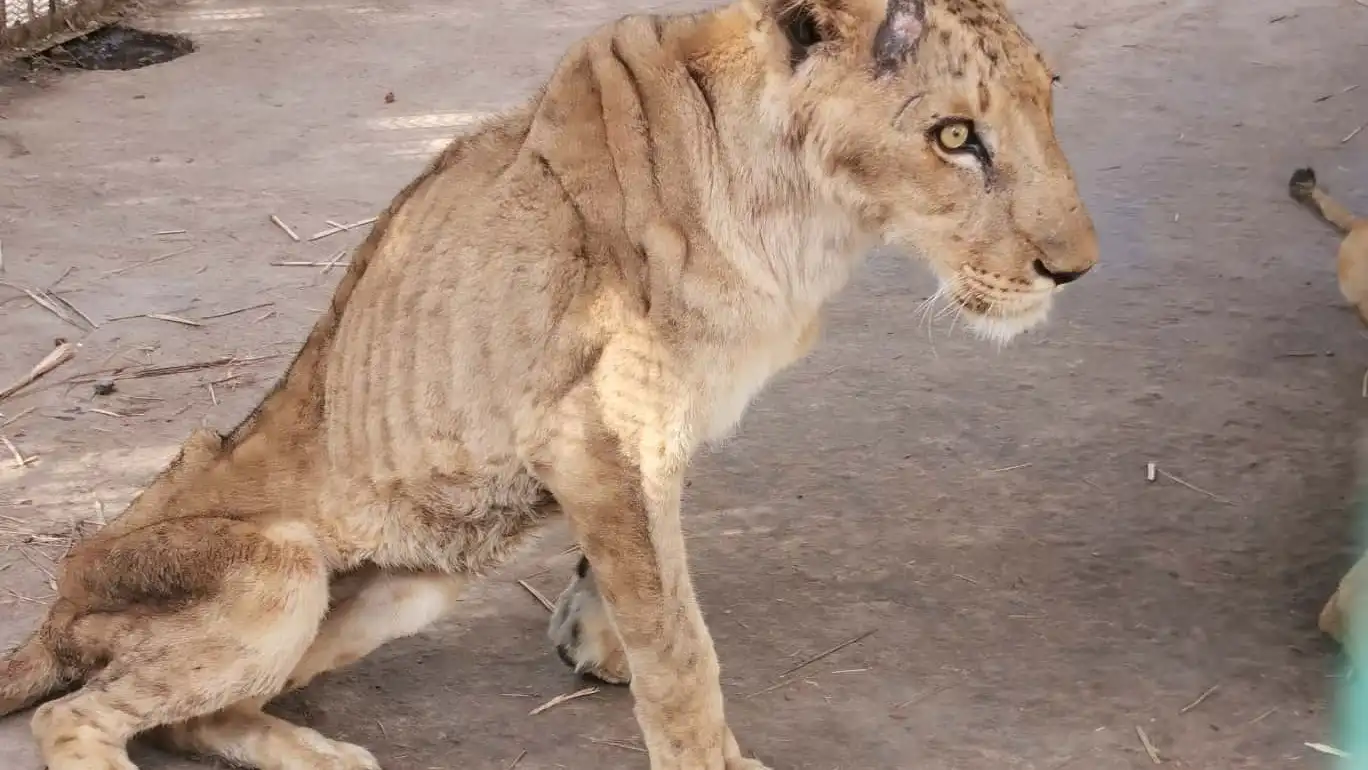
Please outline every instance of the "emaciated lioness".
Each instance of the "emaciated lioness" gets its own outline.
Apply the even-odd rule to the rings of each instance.
[[[277,770],[356,770],[377,767],[370,753],[262,713],[263,701],[434,621],[452,608],[463,582],[500,561],[547,519],[564,511],[588,561],[564,599],[556,629],[581,629],[592,644],[561,644],[569,660],[590,671],[620,651],[654,770],[755,770],[761,763],[743,757],[724,717],[718,663],[687,572],[679,509],[683,475],[699,443],[729,431],[767,378],[805,353],[817,335],[819,311],[870,249],[882,243],[925,255],[947,296],[984,335],[1005,340],[1046,318],[1054,292],[1094,266],[1098,244],[1052,126],[1052,73],[998,0],[743,0],[695,16],[622,18],[574,46],[534,101],[453,142],[378,220],[290,369],[252,415],[226,436],[201,430],[124,514],[64,560],[57,601],[41,628],[2,665],[0,711],[14,710],[72,685],[80,689],[38,708],[32,725],[50,770],[134,770],[124,750],[130,736],[151,729],[183,748]]]

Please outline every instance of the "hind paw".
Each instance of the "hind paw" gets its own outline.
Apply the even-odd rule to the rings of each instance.
[[[631,675],[624,647],[607,613],[607,609],[594,581],[587,559],[581,557],[575,576],[558,600],[549,625],[549,635],[562,661],[579,673],[612,684],[625,684],[630,681]]]

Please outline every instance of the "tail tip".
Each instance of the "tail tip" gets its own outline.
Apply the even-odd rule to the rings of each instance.
[[[1308,166],[1294,171],[1289,181],[1288,186],[1290,196],[1299,201],[1303,201],[1309,198],[1312,191],[1316,186],[1317,182],[1314,170]]]

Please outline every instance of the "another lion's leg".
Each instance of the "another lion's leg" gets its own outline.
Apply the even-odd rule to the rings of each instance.
[[[671,473],[656,467],[641,469],[629,467],[617,442],[605,429],[590,425],[581,430],[567,430],[545,445],[547,453],[539,469],[555,497],[566,511],[627,652],[637,719],[646,742],[653,770],[764,770],[760,763],[742,758],[725,720],[717,657],[697,603],[687,569],[679,512],[682,473]],[[650,466],[662,465],[657,457],[648,459]]]
[[[162,733],[163,740],[185,751],[221,757],[237,765],[265,770],[379,770],[379,765],[371,753],[362,747],[329,739],[314,731],[266,714],[250,704],[240,704],[218,713],[173,726]]]
[[[438,572],[384,570],[368,566],[361,572],[345,577],[344,596],[329,610],[316,639],[291,674],[286,690],[303,687],[316,676],[359,660],[389,641],[415,634],[451,612],[469,579],[464,576]]]
[[[581,556],[570,584],[559,597],[549,625],[549,635],[561,659],[577,672],[613,684],[626,684],[630,679],[630,671],[625,650],[620,637],[610,618],[606,605],[599,591],[587,558]]]

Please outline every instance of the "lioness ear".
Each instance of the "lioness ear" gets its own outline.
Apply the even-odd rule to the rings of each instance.
[[[875,37],[873,55],[876,68],[881,75],[895,71],[913,55],[925,30],[925,0],[889,0],[885,18],[879,27]]]

